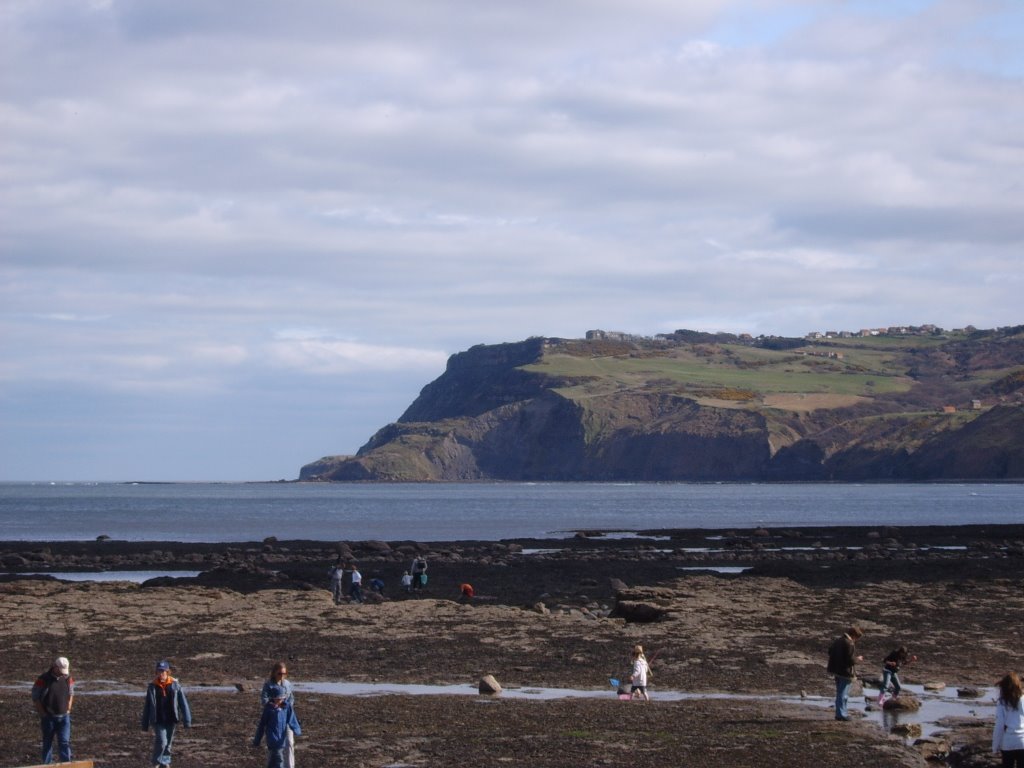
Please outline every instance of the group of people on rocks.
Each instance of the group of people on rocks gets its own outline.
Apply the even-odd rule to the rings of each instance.
[[[350,574],[349,599],[354,602],[361,603],[365,600],[362,593],[362,575],[355,563],[351,563],[347,566],[340,561],[333,565],[329,571],[332,595],[335,605],[341,604],[344,600],[343,582],[346,573]]]
[[[362,590],[363,577],[357,565],[351,562],[347,563],[340,559],[328,570],[332,595],[335,604],[339,605],[345,602],[344,581],[346,573],[350,576],[349,583],[348,598],[350,602],[361,603],[365,600]],[[428,563],[425,557],[417,556],[412,562],[411,567],[402,574],[401,583],[403,592],[410,593],[426,589]],[[384,596],[384,581],[377,576],[369,581],[372,592]]]
[[[333,600],[336,606],[346,602],[343,585],[346,574],[350,574],[350,585],[348,595],[348,602],[363,603],[365,599],[361,588],[363,577],[356,564],[339,559],[330,568],[328,573]],[[416,556],[409,567],[404,571],[400,581],[403,594],[410,594],[426,590],[428,565],[426,558],[422,556]],[[458,585],[458,602],[464,604],[472,604],[476,599],[485,600],[494,598],[477,595],[473,585],[465,582]],[[379,577],[374,577],[369,582],[371,591],[383,598],[385,582]]]
[[[39,675],[32,688],[32,701],[40,717],[42,736],[42,764],[72,761],[71,742],[71,717],[75,685],[68,658],[63,656],[55,659],[49,669]],[[154,679],[147,686],[141,719],[142,731],[154,731],[150,761],[154,768],[171,765],[173,742],[178,725],[189,729],[192,724],[192,711],[183,687],[171,674],[171,664],[162,660],[156,663]],[[253,742],[255,748],[265,739],[268,752],[268,768],[294,768],[294,737],[301,734],[301,726],[295,714],[293,692],[285,662],[276,662],[261,690],[260,699],[262,710]],[[56,740],[57,746],[56,762],[53,747]]]
[[[1003,768],[1024,768],[1024,703],[1021,677],[1015,672],[1008,672],[997,682],[998,696],[996,704],[996,717],[992,738],[992,752],[1001,754]],[[834,676],[836,688],[835,705],[835,719],[839,721],[850,721],[848,703],[850,690],[856,677],[855,666],[865,658],[857,653],[856,642],[865,634],[859,626],[853,625],[831,643],[828,650],[828,673]],[[917,660],[916,655],[910,655],[906,646],[902,645],[888,653],[883,662],[878,704],[883,706],[891,683],[894,699],[899,697],[902,687],[899,674],[902,667]]]

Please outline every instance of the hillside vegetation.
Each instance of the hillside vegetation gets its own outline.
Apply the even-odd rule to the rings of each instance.
[[[757,339],[684,331],[657,338],[530,339],[523,342],[476,347],[452,356],[444,374],[426,387],[397,423],[382,428],[355,456],[326,457],[301,469],[302,480],[895,480],[1024,478],[1024,326],[996,330],[815,339]]]

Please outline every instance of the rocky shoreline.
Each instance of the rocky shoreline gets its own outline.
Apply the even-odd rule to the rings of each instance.
[[[157,658],[171,658],[185,684],[196,686],[197,726],[183,743],[177,765],[262,765],[266,757],[244,746],[255,719],[254,692],[274,659],[287,658],[295,680],[470,684],[491,673],[505,686],[601,689],[610,677],[624,674],[625,654],[635,641],[657,654],[651,705],[625,704],[609,698],[539,701],[443,696],[305,696],[298,708],[308,734],[299,753],[302,765],[636,765],[731,765],[750,761],[782,766],[922,765],[926,751],[957,765],[996,765],[983,749],[989,733],[982,718],[957,723],[938,744],[916,746],[870,722],[833,723],[827,710],[769,701],[771,697],[828,697],[833,686],[824,672],[824,647],[848,622],[865,627],[863,677],[870,685],[883,655],[901,642],[911,646],[922,662],[905,673],[905,682],[945,681],[948,686],[986,687],[1006,669],[1024,669],[1024,525],[935,527],[583,532],[560,539],[483,542],[333,542],[281,541],[223,544],[156,542],[0,542],[0,601],[9,620],[0,630],[4,659],[0,693],[0,753],[23,765],[35,760],[35,728],[23,688],[58,652],[71,657],[84,692],[94,680],[138,690]],[[76,751],[112,768],[143,764],[146,740],[134,729],[138,699],[119,695],[82,696],[76,712]],[[358,563],[366,580],[378,575],[386,584],[382,602],[334,605],[327,590],[327,567],[339,558]],[[160,577],[140,584],[61,581],[13,573],[85,570],[202,571],[197,578]],[[423,594],[401,594],[397,581],[415,554],[428,558],[430,580]],[[657,701],[658,690],[769,695],[767,700]],[[479,596],[472,605],[458,604],[458,584],[469,581]]]
[[[241,588],[305,588],[323,586],[326,571],[335,561],[357,562],[366,574],[380,575],[395,591],[402,572],[417,555],[428,558],[432,572],[445,579],[494,581],[497,601],[513,605],[537,597],[519,571],[565,572],[565,581],[571,581],[574,570],[603,571],[602,564],[626,564],[636,583],[650,583],[673,575],[671,568],[747,568],[752,574],[841,583],[852,575],[859,580],[901,577],[917,580],[948,572],[933,570],[932,565],[993,576],[1024,558],[1024,525],[966,525],[958,526],[874,527],[813,527],[623,531],[580,531],[562,538],[440,542],[391,541],[322,541],[265,539],[261,542],[210,543],[122,541],[101,536],[95,541],[33,542],[0,540],[0,577],[21,572],[97,572],[127,570],[203,571],[196,583]],[[611,584],[597,584],[590,590],[603,599],[615,597]],[[508,568],[517,575],[512,579],[505,578]]]

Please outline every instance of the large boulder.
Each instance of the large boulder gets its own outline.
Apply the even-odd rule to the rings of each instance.
[[[0,558],[0,564],[6,569],[15,569],[24,568],[29,566],[29,561],[20,555],[16,554],[8,554]]]
[[[670,612],[668,609],[660,607],[652,603],[643,601],[618,600],[609,617],[625,619],[627,623],[650,623],[662,620],[668,616]]]
[[[886,699],[883,704],[883,709],[887,711],[903,711],[912,712],[917,711],[921,708],[921,703],[915,696],[904,694],[898,697]]]
[[[480,679],[478,686],[479,693],[485,695],[496,695],[501,693],[502,687],[492,675],[486,675]]]
[[[611,577],[609,580],[609,585],[613,593],[616,594],[626,592],[629,588],[627,584],[621,580],[615,577]]]
[[[922,726],[918,723],[898,723],[891,728],[890,732],[894,735],[906,738],[919,738],[922,734]]]
[[[365,540],[357,543],[357,547],[364,552],[373,553],[386,554],[391,552],[391,547],[387,542],[379,540]]]
[[[917,747],[925,760],[937,762],[943,760],[949,755],[951,748],[950,742],[946,739],[932,736],[918,739],[914,742],[914,746]]]

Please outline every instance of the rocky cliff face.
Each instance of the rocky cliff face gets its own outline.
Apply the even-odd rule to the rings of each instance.
[[[542,357],[545,341],[539,337],[521,342],[492,345],[479,345],[451,357],[443,374],[423,389],[420,395],[400,418],[399,422],[423,422],[462,417],[475,417],[507,404],[526,400],[540,394],[548,384],[543,377],[523,371],[521,367],[538,361]]]
[[[550,389],[530,399],[498,407],[479,416],[448,419],[437,422],[399,423],[382,428],[354,457],[327,458],[303,468],[300,480],[515,480],[552,481],[758,479],[770,453],[762,418],[753,414],[700,408],[691,403],[678,403],[674,412],[654,429],[642,428],[640,419],[669,405],[638,396],[585,409]],[[586,420],[600,418],[607,423],[602,435],[587,440]]]
[[[991,352],[959,344],[949,351],[934,348],[906,353],[906,370],[917,365],[916,379],[888,396],[834,398],[835,407],[787,408],[751,389],[719,386],[709,398],[707,384],[691,387],[686,378],[665,379],[662,372],[627,379],[617,369],[611,385],[601,376],[551,364],[553,354],[569,350],[576,365],[588,359],[582,342],[532,339],[518,343],[476,347],[452,357],[444,374],[426,386],[398,422],[382,428],[353,456],[326,457],[301,469],[300,480],[361,481],[450,481],[465,480],[556,481],[736,481],[991,479],[1024,478],[1024,411],[1012,397],[1024,387],[1024,377],[1013,367],[1024,345],[1011,345],[1010,371],[992,383],[990,367],[976,388],[1000,386],[1010,391],[1010,403],[950,416],[937,411],[934,403],[972,395],[964,385],[953,391],[941,387],[950,367],[992,366]],[[615,359],[642,369],[649,357],[660,362],[677,351],[641,347]],[[702,365],[713,366],[715,350],[697,349]],[[708,371],[689,366],[687,375],[705,377]],[[787,350],[784,360],[790,372],[796,358]],[[822,361],[812,360],[814,376],[821,374]],[[879,385],[870,377],[865,385],[869,394]],[[851,375],[850,365],[835,372],[838,377]],[[768,374],[755,367],[751,382]]]

